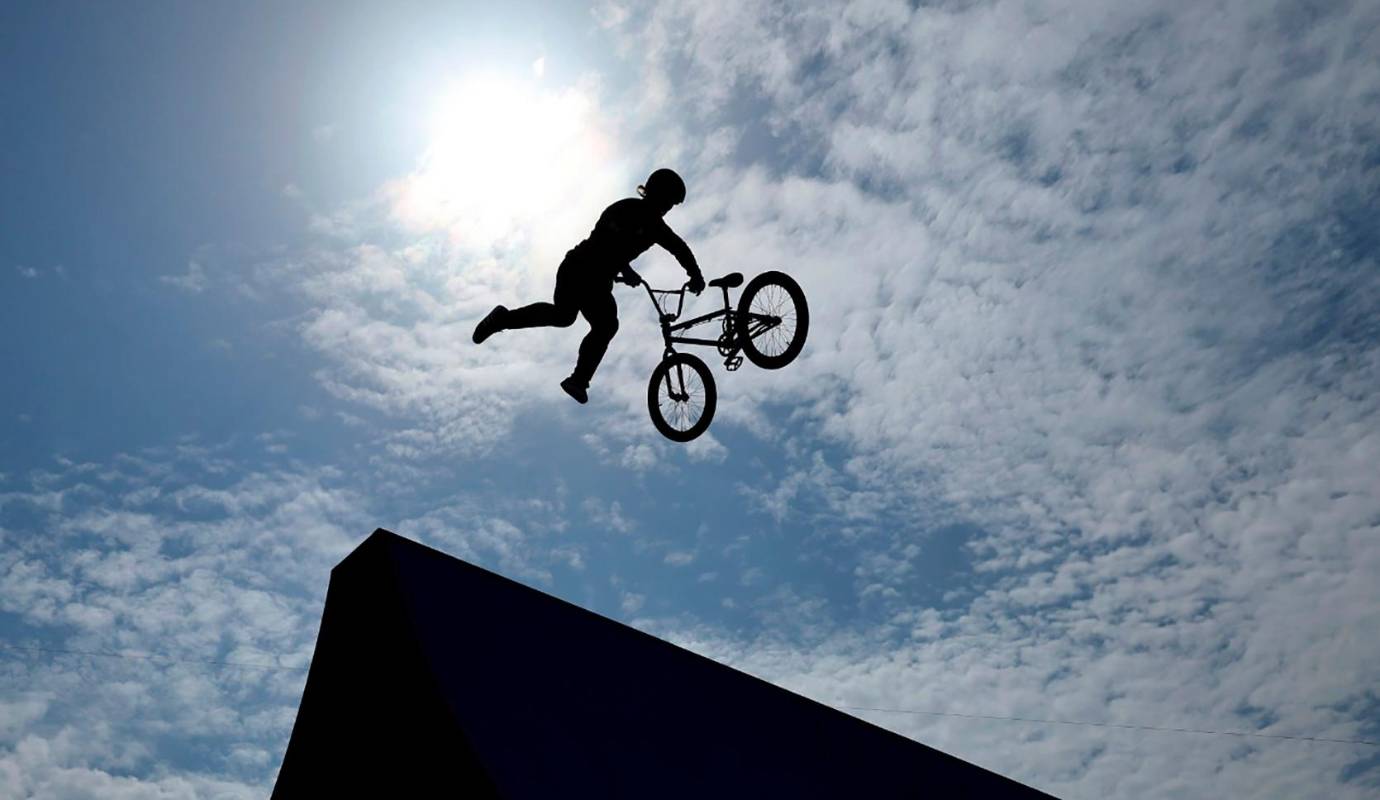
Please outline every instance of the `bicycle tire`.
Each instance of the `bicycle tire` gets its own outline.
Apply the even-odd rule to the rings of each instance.
[[[715,382],[708,366],[700,358],[688,353],[674,353],[661,361],[653,371],[648,387],[648,409],[654,426],[664,437],[677,442],[688,442],[700,436],[710,425],[715,411],[717,398]],[[682,378],[688,384],[685,393],[691,397],[686,401],[678,401],[669,396],[670,390]],[[684,368],[681,372],[673,373],[672,369],[678,365]],[[691,377],[698,378],[699,388],[694,387]],[[699,413],[691,420],[691,411]]]
[[[803,290],[794,279],[780,271],[768,271],[755,276],[743,291],[736,310],[736,324],[743,353],[752,364],[765,369],[778,369],[792,362],[803,348],[809,330],[809,311]],[[781,317],[781,323],[755,336],[751,335],[751,318],[753,314]],[[770,346],[766,350],[759,346],[758,339],[766,339]],[[760,303],[755,310],[754,303]]]

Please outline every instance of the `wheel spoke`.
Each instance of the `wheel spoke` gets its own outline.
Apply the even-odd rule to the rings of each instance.
[[[693,428],[703,415],[705,390],[703,380],[697,370],[678,363],[674,368],[675,378],[669,368],[663,381],[659,381],[658,404],[661,417],[674,429],[682,432]],[[673,393],[685,397],[683,400],[672,397]]]
[[[785,352],[795,337],[797,312],[794,301],[784,287],[774,283],[770,283],[763,286],[754,296],[750,306],[751,313],[765,317],[778,318],[780,322],[753,335],[757,349],[767,356],[775,357]]]

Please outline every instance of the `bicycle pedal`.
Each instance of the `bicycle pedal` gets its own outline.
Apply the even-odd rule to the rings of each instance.
[[[725,366],[728,371],[735,371],[740,367],[743,362],[743,356],[736,356],[725,360]]]

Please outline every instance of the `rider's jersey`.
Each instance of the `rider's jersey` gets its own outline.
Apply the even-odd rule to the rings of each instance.
[[[625,198],[614,203],[605,209],[588,237],[567,254],[583,262],[591,275],[610,279],[654,244],[660,245],[674,256],[691,277],[700,276],[700,271],[689,247],[644,200],[637,198]]]

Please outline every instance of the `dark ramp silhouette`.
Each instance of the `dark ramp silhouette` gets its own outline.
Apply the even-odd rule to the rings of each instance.
[[[318,642],[294,727],[272,797],[276,798],[363,797],[640,798],[1038,798],[1043,793],[447,555],[379,529],[332,571]]]

